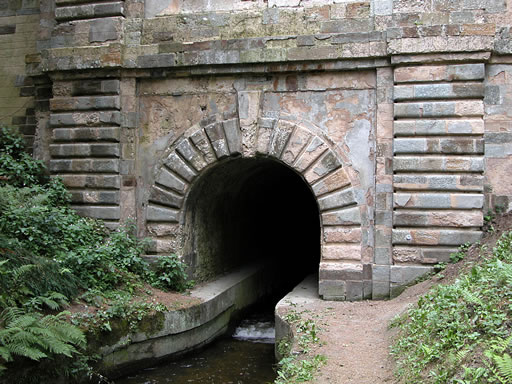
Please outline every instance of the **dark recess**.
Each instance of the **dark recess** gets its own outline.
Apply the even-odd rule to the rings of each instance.
[[[320,258],[320,221],[318,208],[315,198],[306,181],[293,170],[284,164],[272,159],[262,157],[249,159],[231,158],[222,162],[205,172],[193,187],[187,202],[185,255],[195,279],[199,281],[210,280],[221,274],[256,260],[275,261],[278,272],[279,285],[286,289],[290,289],[309,274],[317,272]]]

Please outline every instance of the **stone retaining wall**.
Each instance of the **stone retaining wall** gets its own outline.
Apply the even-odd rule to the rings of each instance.
[[[104,219],[111,227],[128,218],[136,218],[141,237],[148,234],[154,241],[149,253],[156,255],[176,252],[183,256],[187,237],[186,217],[188,192],[206,171],[222,161],[263,156],[290,167],[301,176],[316,197],[322,218],[320,293],[325,298],[351,300],[388,297],[441,261],[446,261],[459,244],[478,240],[487,210],[509,210],[512,192],[508,169],[512,162],[511,137],[512,42],[510,32],[512,4],[504,0],[371,0],[234,1],[132,0],[120,1],[42,0],[37,56],[29,56],[27,74],[51,83],[49,114],[44,111],[44,102],[35,114],[38,125],[37,155],[47,161],[53,174],[59,174],[72,190],[74,207],[82,214]]]

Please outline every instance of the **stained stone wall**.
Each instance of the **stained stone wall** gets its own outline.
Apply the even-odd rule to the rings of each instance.
[[[191,231],[187,225],[188,195],[206,172],[229,160],[264,157],[287,167],[300,176],[317,201],[322,228],[319,293],[326,299],[388,298],[438,262],[446,261],[458,245],[480,238],[484,214],[489,210],[510,210],[512,191],[509,169],[512,164],[512,42],[510,32],[512,5],[509,0],[379,0],[363,1],[341,0],[219,0],[129,0],[123,1],[41,0],[36,55],[27,57],[27,81],[38,81],[50,103],[48,113],[43,102],[33,110],[38,129],[35,151],[72,190],[74,207],[84,215],[101,218],[114,227],[127,218],[135,218],[141,235],[154,239],[148,253],[153,257],[175,252],[186,258]]]

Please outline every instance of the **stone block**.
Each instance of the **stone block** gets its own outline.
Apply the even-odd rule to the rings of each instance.
[[[186,191],[188,185],[170,171],[165,168],[162,168],[159,174],[156,179],[156,183],[182,194]]]
[[[432,120],[428,119],[416,120],[399,120],[394,122],[394,134],[397,136],[412,136],[449,135],[472,134],[484,134],[484,121],[480,117],[475,119],[461,120]]]
[[[360,207],[352,207],[350,208],[340,210],[322,213],[322,221],[323,225],[338,225],[345,226],[361,224]]]
[[[321,262],[319,270],[319,276],[320,280],[332,280],[345,281],[349,280],[356,281],[363,281],[363,264],[336,263],[330,262],[329,263]]]
[[[84,127],[82,128],[59,128],[53,129],[52,134],[53,141],[111,141],[118,142],[120,139],[120,127],[104,127],[90,128]]]
[[[395,157],[393,161],[393,167],[394,171],[402,172],[409,171],[418,172],[422,171],[435,172],[443,171],[464,172],[484,172],[484,167],[483,158],[479,157],[464,157],[460,156],[451,158],[451,157],[432,156],[418,157],[407,157]]]
[[[52,157],[120,157],[120,151],[119,144],[111,143],[113,144],[54,144],[50,145],[50,153]]]
[[[390,283],[388,282],[379,282],[373,281],[372,286],[372,299],[377,300],[382,299],[386,299],[390,297]]]
[[[196,148],[198,148],[207,163],[210,164],[216,161],[216,156],[206,134],[202,128],[190,136],[190,138],[194,144]]]
[[[360,228],[354,228],[338,226],[325,226],[323,232],[323,238],[326,243],[360,243],[362,238]]]
[[[484,110],[483,101],[473,100],[461,101],[417,102],[395,104],[394,109],[394,113],[395,117],[408,118],[426,118],[449,117],[478,117],[483,116]]]
[[[338,260],[336,261],[345,260],[350,260],[361,261],[361,248],[360,244],[336,244],[330,243],[322,246],[322,260]]]
[[[87,79],[89,80],[73,81],[71,93],[74,96],[96,95],[99,94],[119,94],[120,90],[120,80],[91,80]]]
[[[394,100],[408,100],[431,99],[451,99],[476,98],[484,96],[484,88],[483,84],[475,83],[458,83],[454,84],[430,84],[408,85],[399,85],[394,87]]]
[[[346,296],[345,295],[345,281],[329,280],[319,280],[319,295],[325,300],[340,301],[344,301]]]
[[[201,171],[207,164],[203,158],[200,154],[194,147],[188,139],[184,139],[179,142],[176,148],[176,150],[181,156],[191,167],[197,171]]]
[[[104,160],[96,159],[56,159],[54,160],[50,160],[50,171],[53,173],[62,173],[60,172],[68,173],[72,172],[77,173],[119,173],[119,160],[117,159]]]
[[[297,157],[308,143],[312,136],[309,132],[303,129],[296,127],[282,154],[282,160],[289,165],[293,164],[297,158]]]
[[[392,238],[393,244],[410,245],[439,245],[456,246],[464,244],[468,242],[472,243],[480,240],[482,234],[480,231],[466,230],[445,230],[441,229],[437,230],[431,229],[413,229],[409,230],[403,229],[394,229],[392,232]]]
[[[230,155],[228,145],[226,140],[224,134],[223,128],[221,123],[216,123],[206,126],[205,131],[209,139],[217,157],[218,158],[222,158]]]
[[[427,190],[432,191],[436,190],[441,191],[447,190],[476,191],[483,191],[483,179],[482,175],[472,174],[466,175],[396,175],[393,177],[394,185],[397,190]],[[405,195],[401,196],[397,195],[397,198],[401,199],[404,204],[409,203],[410,195]],[[414,204],[412,200],[410,204]]]
[[[296,162],[295,167],[298,171],[302,172],[309,167],[311,163],[315,161],[327,148],[326,144],[319,138],[316,135],[311,142],[307,145],[306,149],[300,156]]]
[[[484,150],[484,142],[482,139],[464,138],[441,138],[437,139],[431,138],[398,138],[393,141],[394,147],[394,153],[399,154],[417,153],[426,154],[483,154]]]
[[[146,213],[146,217],[147,221],[156,222],[179,222],[179,210],[170,208],[167,208],[150,204],[149,203]]]
[[[334,20],[328,21],[321,23],[320,33],[343,33],[366,32],[371,32],[373,29],[373,20],[370,18],[354,18],[350,19],[346,19]]]
[[[390,266],[388,265],[374,265],[372,269],[373,272],[372,277],[373,281],[388,282],[390,281]]]
[[[181,208],[183,201],[183,197],[177,194],[170,191],[165,190],[156,186],[153,186],[150,191],[149,200],[150,201],[170,207],[177,208]]]
[[[402,226],[407,227],[416,226],[439,227],[479,227],[483,225],[483,215],[481,211],[444,211],[395,211],[393,217],[393,224],[396,226]]]
[[[120,220],[120,207],[99,206],[95,206],[73,205],[71,206],[79,215],[88,217],[93,218],[105,220]]]
[[[399,67],[394,70],[394,79],[396,83],[411,82],[426,82],[449,81],[466,81],[483,80],[485,77],[485,66],[482,62],[478,64],[437,65],[427,66],[421,66]]]
[[[315,183],[319,179],[331,173],[337,169],[341,167],[341,163],[332,150],[328,150],[325,154],[320,157],[318,161],[305,173],[305,179],[311,184]]]
[[[189,182],[190,182],[196,177],[196,173],[190,165],[186,163],[183,159],[174,152],[172,152],[165,161],[165,165],[171,170],[176,173],[179,177]]]
[[[373,10],[373,14],[376,16],[388,16],[392,15],[393,11],[393,0],[379,0],[377,1],[372,1]]]
[[[492,51],[494,43],[494,36],[425,36],[427,37],[413,38],[391,39],[388,41],[387,50],[389,54],[397,55],[404,54],[426,54],[430,53],[480,51]]]
[[[172,53],[162,54],[145,55],[137,57],[137,67],[142,68],[155,68],[174,67],[176,64],[176,54]]]
[[[114,18],[107,18],[103,19],[98,19],[91,22],[89,33],[89,43],[98,42],[105,42],[120,39],[120,32],[117,31],[121,28],[119,20]]]
[[[377,265],[390,265],[391,263],[391,249],[388,247],[384,248],[380,247],[376,247],[378,248],[375,248],[374,259],[374,263]]]
[[[84,96],[86,97],[64,98],[54,98],[50,100],[50,109],[53,111],[67,111],[74,110],[76,111],[87,110],[120,109],[120,100],[119,96]]]
[[[269,148],[269,154],[277,158],[281,158],[281,156],[287,143],[289,138],[294,130],[294,125],[288,122],[281,120],[276,123],[276,125],[272,132]]]
[[[348,174],[343,168],[339,168],[330,174],[322,180],[319,181],[313,185],[313,191],[316,196],[321,196],[325,194],[335,190],[340,189],[350,184],[350,180]]]
[[[120,181],[120,177],[116,175],[78,175],[67,174],[63,175],[60,175],[65,185],[70,188],[91,188],[108,189],[112,188],[115,189],[119,189],[121,185]]]
[[[412,208],[431,209],[481,209],[483,206],[483,194],[472,194],[466,193],[462,194],[450,193],[394,193],[394,207],[412,209]]]
[[[72,203],[100,204],[119,204],[120,200],[120,195],[119,191],[82,191],[73,190],[71,193]]]
[[[363,281],[346,281],[345,290],[345,294],[347,302],[348,301],[359,301],[363,299]]]
[[[391,266],[390,273],[391,283],[402,285],[408,284],[412,282],[416,279],[424,275],[433,271],[433,267],[423,266]]]
[[[318,201],[321,212],[322,211],[328,210],[336,208],[340,208],[351,205],[356,203],[353,190],[352,188],[336,192],[321,198]]]
[[[232,120],[227,120],[223,122],[224,133],[227,141],[229,152],[232,154],[240,154],[242,151],[241,133],[240,128],[238,123],[238,119],[230,119]]]

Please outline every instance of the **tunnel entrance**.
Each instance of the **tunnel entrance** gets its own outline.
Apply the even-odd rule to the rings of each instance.
[[[192,188],[186,203],[184,256],[187,264],[191,266],[191,275],[198,281],[207,281],[236,268],[257,261],[266,261],[275,263],[281,287],[292,288],[310,273],[317,273],[320,259],[320,240],[321,232],[319,211],[315,198],[306,181],[293,170],[279,161],[263,158],[230,158],[219,163],[205,172]]]

